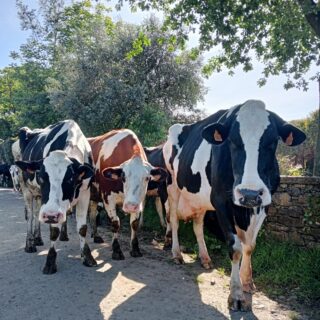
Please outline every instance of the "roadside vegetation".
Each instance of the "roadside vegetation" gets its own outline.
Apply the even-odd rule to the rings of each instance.
[[[280,296],[287,298],[293,298],[302,303],[313,305],[315,304],[320,306],[320,247],[307,249],[288,242],[280,241],[273,238],[262,229],[258,236],[256,248],[253,254],[252,260],[255,284],[260,291],[263,291],[272,298],[276,298]],[[214,268],[218,270],[221,274],[231,274],[231,265],[226,244],[220,241],[213,235],[206,231],[205,238],[208,250],[214,264]],[[198,252],[197,242],[193,232],[192,223],[188,223],[180,222],[179,235],[180,245],[182,245],[187,253],[196,257]],[[159,219],[151,200],[149,200],[144,215],[144,229],[150,231],[159,239],[163,238],[165,231],[161,227],[159,223]]]

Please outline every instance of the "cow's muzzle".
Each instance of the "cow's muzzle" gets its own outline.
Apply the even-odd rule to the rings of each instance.
[[[240,205],[246,207],[251,208],[260,206],[262,203],[262,201],[263,189],[257,190],[259,191],[247,189],[240,189],[239,192],[241,195],[240,199],[239,200]]]
[[[128,213],[138,213],[140,210],[140,205],[136,203],[134,203],[128,202],[123,205],[123,211],[127,212]]]
[[[57,213],[43,213],[42,216],[42,220],[44,223],[53,224],[61,223],[63,219],[63,213],[59,212]]]

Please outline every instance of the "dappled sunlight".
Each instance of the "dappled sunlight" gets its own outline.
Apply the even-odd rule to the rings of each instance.
[[[105,263],[102,267],[96,270],[98,272],[104,273],[105,272],[111,269],[112,267],[113,266],[109,263]],[[104,262],[103,261],[103,260],[98,261],[100,260],[97,261],[98,265]]]
[[[102,299],[99,305],[102,314],[105,319],[109,319],[115,309],[125,302],[137,293],[146,286],[145,284],[129,279],[124,276],[120,271],[117,276],[112,283],[111,289],[109,294]]]

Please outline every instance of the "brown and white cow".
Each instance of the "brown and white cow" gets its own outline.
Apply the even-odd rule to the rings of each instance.
[[[137,232],[140,216],[143,209],[143,205],[147,191],[148,184],[151,179],[158,181],[162,180],[166,178],[166,171],[160,168],[155,168],[147,161],[147,157],[139,140],[135,133],[127,129],[111,131],[103,135],[88,139],[92,149],[95,169],[95,179],[92,189],[92,200],[94,200],[93,206],[95,207],[97,202],[102,200],[106,210],[111,220],[113,232],[112,251],[112,259],[119,260],[123,260],[124,256],[121,250],[118,239],[118,235],[120,227],[120,221],[117,215],[116,206],[122,204],[123,211],[130,214],[131,236],[131,256],[136,257],[142,256],[139,247],[137,236]],[[91,222],[95,220],[95,208],[90,209]],[[95,240],[99,237],[95,227],[94,232]]]

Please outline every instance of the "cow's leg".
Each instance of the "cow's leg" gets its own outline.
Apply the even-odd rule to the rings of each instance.
[[[41,235],[41,230],[39,218],[39,213],[41,205],[41,197],[35,197],[34,202],[35,206],[34,207],[34,244],[37,246],[41,246],[44,244]]]
[[[230,293],[228,299],[228,307],[232,310],[236,310],[247,311],[251,310],[251,301],[246,301],[244,294],[242,285],[240,277],[240,271],[239,267],[242,254],[242,246],[239,237],[234,232],[233,216],[232,212],[233,208],[230,203],[226,202],[218,196],[212,198],[211,203],[215,203],[216,212],[219,225],[223,233],[227,243],[229,250],[229,255],[231,260],[232,268],[231,272],[230,289]]]
[[[145,207],[146,200],[145,198],[142,204],[142,211],[140,212],[140,216],[138,218],[139,221],[138,228],[142,228],[143,226],[143,224],[144,220],[143,222],[144,217],[143,215]],[[131,218],[130,216],[130,220],[131,222]]]
[[[231,274],[230,287],[230,294],[228,298],[228,305],[230,309],[236,311],[240,309],[242,311],[247,311],[251,310],[251,306],[250,302],[247,302],[244,295],[242,285],[240,278],[240,272],[239,268],[242,252],[242,248],[241,243],[237,235],[229,234],[228,241],[232,266]]]
[[[103,243],[104,241],[100,235],[98,234],[97,225],[97,220],[96,222],[97,215],[97,211],[98,203],[94,201],[90,201],[89,214],[89,219],[92,231],[91,236],[94,240],[94,243]]]
[[[170,222],[170,209],[168,197],[164,203],[164,206],[166,214],[166,229],[164,245],[163,249],[166,250],[171,250],[172,248],[172,230]]]
[[[108,203],[103,202],[111,222],[113,236],[112,241],[112,259],[115,260],[124,260],[125,258],[121,249],[120,244],[118,239],[119,235],[120,225],[120,220],[116,212],[116,202],[113,196],[112,195],[108,197]]]
[[[34,220],[35,218],[33,214],[33,197],[31,193],[31,192],[26,189],[25,189],[23,193],[24,198],[25,202],[25,210],[28,212],[27,217],[28,217],[27,222],[27,234],[26,239],[25,252],[30,253],[36,252],[37,251],[34,239]]]
[[[61,224],[50,224],[50,249],[49,249],[45,265],[43,269],[43,274],[53,274],[57,272],[57,268],[56,259],[57,255],[56,248],[56,242],[59,236],[61,228]]]
[[[180,249],[178,235],[179,221],[177,213],[177,206],[179,197],[178,196],[178,191],[174,192],[175,191],[173,190],[172,194],[171,192],[169,197],[170,217],[170,222],[172,230],[172,251],[174,262],[177,264],[183,264],[184,262]]]
[[[266,216],[264,209],[261,209],[257,215],[256,208],[255,210],[255,214],[251,215],[250,224],[246,231],[242,231],[237,228],[237,233],[242,241],[243,254],[241,263],[240,272],[240,276],[242,283],[244,291],[250,293],[254,293],[255,287],[252,277],[251,255],[255,247],[256,241],[257,236],[259,231]]]
[[[155,202],[156,210],[159,216],[161,226],[164,228],[166,227],[166,225],[163,215],[163,205],[160,197],[157,196],[155,199]]]
[[[171,250],[172,248],[172,230],[171,225],[169,221],[167,221],[166,224],[166,230],[164,244],[163,249],[166,250]]]
[[[61,230],[59,238],[60,241],[69,241],[69,239],[67,231],[67,219],[66,221],[62,223],[61,228]]]
[[[199,256],[201,261],[201,265],[206,269],[209,269],[213,267],[212,264],[210,257],[207,250],[206,244],[204,238],[203,226],[203,222],[205,211],[204,213],[198,214],[198,216],[194,219],[193,220],[193,229],[196,236],[199,249]]]
[[[137,235],[137,231],[139,226],[139,219],[140,213],[134,214],[133,212],[131,215],[130,213],[130,217],[131,235],[131,248],[130,255],[133,257],[141,257],[142,255],[142,253],[140,251]]]
[[[83,263],[84,265],[90,267],[97,265],[96,261],[93,257],[91,253],[91,251],[86,241],[87,226],[86,221],[90,198],[90,191],[89,189],[87,190],[82,190],[77,204],[76,208],[77,230],[79,235],[80,243],[81,257],[82,255]]]

